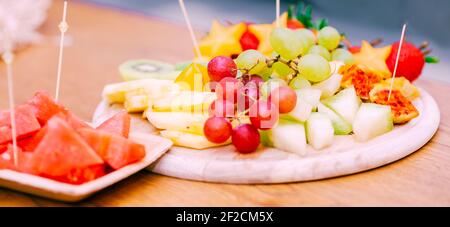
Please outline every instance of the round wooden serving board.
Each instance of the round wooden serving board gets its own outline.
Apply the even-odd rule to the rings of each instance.
[[[436,132],[440,121],[440,115],[438,107],[435,101],[424,89],[420,89],[421,95],[414,103],[421,115],[403,126],[397,126],[390,132],[364,143],[357,143],[351,135],[347,136],[336,136],[332,146],[319,151],[308,146],[307,154],[303,156],[272,148],[260,147],[255,153],[244,155],[237,153],[232,145],[202,150],[198,150],[179,147],[174,147],[147,169],[160,174],[175,177],[200,181],[241,184],[278,183],[304,181],[335,177],[360,172],[382,166],[400,159],[416,151],[428,142]],[[100,123],[118,111],[123,110],[121,105],[109,105],[103,101],[97,108],[93,118],[94,125]],[[132,121],[132,131],[157,132],[141,115],[136,115]]]

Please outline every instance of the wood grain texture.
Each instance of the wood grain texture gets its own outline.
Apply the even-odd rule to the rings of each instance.
[[[82,206],[340,206],[371,205],[375,206],[394,205],[408,206],[413,205],[425,205],[429,206],[450,205],[450,85],[425,80],[417,83],[431,93],[438,103],[441,114],[441,122],[438,132],[429,143],[420,150],[392,164],[369,171],[338,178],[301,183],[266,185],[232,185],[196,182],[162,176],[143,171],[107,189],[80,203],[70,204],[61,203],[0,188],[0,206],[65,206],[69,205]],[[89,119],[100,99],[100,94],[103,84],[120,81],[116,66],[126,59],[144,57],[173,62],[191,58],[193,54],[187,30],[183,27],[141,16],[99,8],[71,1],[68,17],[70,27],[67,34],[73,38],[73,44],[65,49],[65,63],[63,67],[63,73],[61,101],[85,119]],[[15,67],[16,97],[17,102],[26,100],[38,89],[46,89],[53,93],[56,73],[57,53],[56,41],[26,48],[17,54]],[[49,19],[40,31],[50,37],[58,35],[57,25],[59,21],[62,7],[61,1],[56,1],[49,11]],[[6,81],[3,73],[0,76],[0,108],[7,108]],[[4,73],[5,67],[1,63],[0,70]]]

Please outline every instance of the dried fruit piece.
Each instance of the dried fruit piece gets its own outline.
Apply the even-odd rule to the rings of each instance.
[[[365,100],[369,100],[369,92],[371,91],[375,84],[381,82],[384,77],[380,74],[374,71],[355,64],[345,65],[339,68],[339,74],[343,75],[341,82],[341,87],[347,88],[353,85],[355,88],[357,94],[360,98]]]
[[[389,100],[388,101],[389,92],[389,88],[378,87],[370,90],[370,100],[375,103],[380,104],[387,105],[391,106],[392,117],[395,124],[401,124],[405,123],[418,116],[419,114],[418,110],[415,107],[399,90],[392,90],[392,92]]]

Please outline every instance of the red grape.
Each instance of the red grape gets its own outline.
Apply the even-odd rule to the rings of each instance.
[[[239,96],[238,97],[237,107],[238,111],[244,111],[246,110],[260,99],[260,95],[259,89],[255,83],[247,83],[246,85],[241,88],[238,92]]]
[[[237,71],[237,67],[235,63],[230,57],[222,56],[218,56],[214,58],[208,63],[207,69],[208,67],[208,73],[212,81],[219,81],[224,78],[227,77],[236,77]]]
[[[242,124],[233,129],[232,134],[232,142],[238,152],[243,153],[250,153],[256,150],[258,147],[260,143],[260,135],[258,131],[253,125],[249,124]]]
[[[205,123],[203,128],[205,136],[210,142],[217,143],[223,143],[227,141],[230,137],[232,133],[232,126],[230,122],[225,118],[221,117],[210,117]]]
[[[263,82],[264,84],[264,80],[258,75],[248,75],[243,78],[243,82],[245,86],[246,85],[250,83],[254,83],[255,84],[259,87]]]
[[[269,97],[269,101],[273,103],[278,106],[280,114],[281,113],[286,113],[290,112],[295,108],[297,100],[297,95],[295,91],[289,87],[287,86],[281,86],[272,90]]]
[[[213,102],[212,102],[209,108],[209,114],[210,116],[225,117],[234,117],[235,115],[234,104],[226,100],[222,100],[220,99]]]
[[[250,107],[249,114],[251,123],[257,128],[263,130],[267,130],[271,128],[277,123],[279,116],[278,107],[271,102],[266,100],[259,100],[258,102]]]
[[[237,103],[237,94],[239,89],[243,86],[241,82],[237,79],[232,77],[224,77],[217,85],[215,91],[218,98],[218,99],[222,99],[227,100],[233,103]]]

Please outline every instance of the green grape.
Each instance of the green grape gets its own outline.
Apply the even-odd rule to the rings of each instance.
[[[302,29],[298,29],[294,31],[295,33],[303,43],[304,47],[302,53],[300,54],[304,55],[306,54],[309,48],[315,44],[315,36],[311,30],[303,28]]]
[[[331,57],[333,61],[340,61],[344,63],[345,64],[351,64],[355,62],[355,59],[354,59],[352,54],[347,50],[342,48],[338,48],[331,53]]]
[[[261,53],[255,50],[247,50],[243,52],[236,58],[235,62],[239,70],[250,70],[246,73],[251,74],[256,74],[260,72],[266,68],[267,66],[266,61],[266,57]]]
[[[270,67],[263,67],[265,68],[261,70],[257,75],[261,76],[261,79],[262,77],[264,81],[265,81],[269,80],[273,73],[273,69],[272,67],[268,68]]]
[[[319,45],[314,45],[308,50],[308,54],[317,54],[323,57],[328,61],[331,61],[331,55],[329,51],[324,47]]]
[[[330,26],[328,26],[321,29],[318,34],[318,44],[326,48],[331,51],[338,47],[341,37],[338,31],[334,28]]]
[[[301,76],[308,80],[312,82],[319,82],[326,79],[330,76],[330,70],[331,72],[330,66],[327,60],[321,56],[316,54],[308,54],[302,57],[301,57],[298,65],[298,69],[300,73]]]
[[[274,77],[286,80],[288,75],[294,73],[294,70],[292,69],[287,65],[281,62],[275,62],[272,66],[273,72],[272,77]]]
[[[271,46],[276,52],[280,54],[281,57],[287,60],[291,60],[297,58],[303,51],[303,42],[298,37],[294,31],[287,28],[275,28],[272,32],[269,38]]]
[[[260,87],[260,91],[261,97],[266,98],[268,98],[269,95],[272,90],[280,86],[287,86],[287,85],[286,81],[278,78],[273,78],[264,82]]]
[[[299,76],[295,76],[297,77],[293,78],[289,84],[290,87],[295,90],[304,88],[308,88],[311,87],[311,83],[307,80],[306,79]]]

